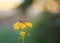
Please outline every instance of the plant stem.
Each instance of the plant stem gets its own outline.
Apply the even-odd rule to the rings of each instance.
[[[23,38],[23,43],[24,43],[24,36]]]

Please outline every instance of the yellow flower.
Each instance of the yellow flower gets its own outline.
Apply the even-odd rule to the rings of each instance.
[[[21,22],[17,22],[14,24],[18,25],[21,25]]]
[[[26,27],[26,26],[22,21],[21,25],[21,29],[25,29]]]
[[[26,22],[25,21],[26,26],[30,27],[31,29],[32,27],[32,23]]]
[[[14,30],[17,30],[21,28],[22,29],[26,29],[24,28],[28,27],[32,28],[32,23],[28,22],[22,22],[24,21],[20,22],[16,22],[13,26]]]
[[[17,26],[14,26],[14,30],[18,30],[20,28],[18,24]]]
[[[25,36],[26,32],[23,32],[23,31],[18,34],[21,35],[23,38]]]
[[[13,26],[14,30],[18,30],[20,28],[21,24],[20,22],[16,22]]]

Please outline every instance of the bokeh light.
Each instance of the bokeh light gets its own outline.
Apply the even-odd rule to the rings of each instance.
[[[0,17],[1,15],[0,19],[2,16],[3,18],[6,17],[10,16],[15,14],[16,10],[17,7],[21,5],[24,1],[25,0],[0,0]]]

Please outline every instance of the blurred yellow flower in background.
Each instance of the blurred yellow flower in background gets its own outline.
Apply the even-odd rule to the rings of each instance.
[[[26,33],[27,32],[23,32],[23,31],[18,34],[23,37],[24,37]]]

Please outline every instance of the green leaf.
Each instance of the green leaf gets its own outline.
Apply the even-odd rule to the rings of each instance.
[[[27,34],[26,36],[31,36],[31,34]]]

